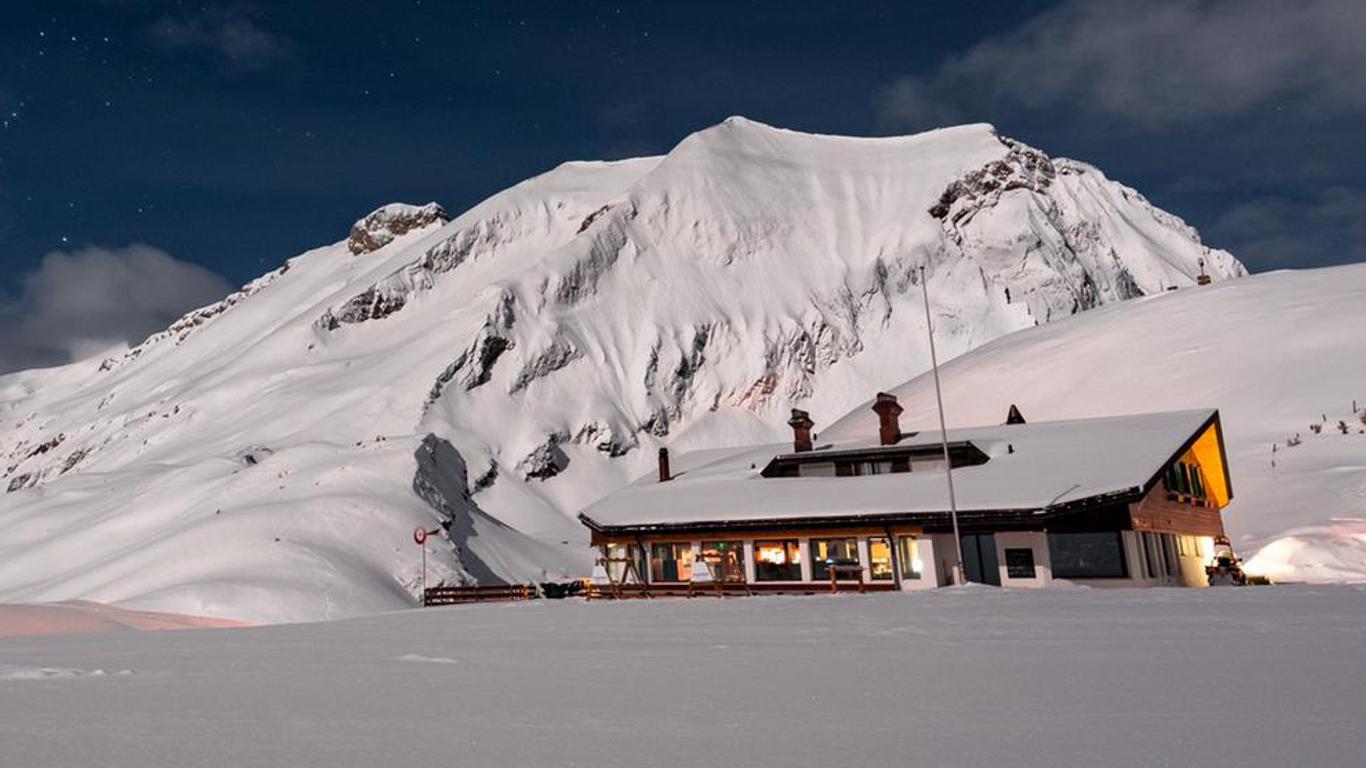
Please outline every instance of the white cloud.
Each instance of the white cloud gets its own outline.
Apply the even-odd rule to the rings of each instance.
[[[174,258],[159,249],[143,244],[119,249],[87,248],[72,252],[47,253],[38,268],[21,279],[21,294],[12,301],[0,301],[0,322],[7,331],[0,337],[0,372],[69,362],[101,353],[112,346],[137,343],[190,310],[223,298],[233,287],[219,275],[201,267]]]
[[[1008,33],[983,40],[965,52],[947,59],[926,76],[910,75],[895,82],[879,97],[884,119],[904,127],[925,127],[961,120],[964,114],[1002,106],[1035,109],[1065,108],[1073,112],[1126,121],[1148,129],[1165,129],[1266,110],[1290,109],[1321,118],[1366,112],[1366,46],[1361,43],[1366,24],[1366,4],[1358,0],[1167,0],[1156,2],[1128,2],[1124,0],[1067,0]]]
[[[149,30],[153,40],[169,50],[197,51],[210,54],[242,69],[260,69],[289,56],[294,46],[287,37],[267,30],[247,11],[238,7],[208,6],[186,16],[160,18]]]

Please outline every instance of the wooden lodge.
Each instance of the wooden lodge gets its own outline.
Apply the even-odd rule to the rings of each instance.
[[[758,591],[809,592],[847,585],[862,590],[909,590],[951,585],[956,561],[943,443],[947,443],[955,493],[965,578],[978,583],[1023,587],[1068,584],[1100,586],[1204,586],[1215,540],[1225,535],[1220,511],[1233,497],[1218,411],[1209,409],[1050,422],[1027,422],[1014,405],[1002,425],[949,430],[946,442],[937,431],[903,433],[898,426],[902,409],[894,396],[881,393],[874,402],[878,430],[866,439],[817,443],[808,413],[792,411],[792,444],[694,452],[672,458],[661,448],[659,471],[591,505],[579,515],[601,556],[597,577],[608,591],[675,593]]]

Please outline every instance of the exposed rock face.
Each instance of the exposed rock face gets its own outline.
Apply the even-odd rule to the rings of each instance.
[[[437,223],[444,223],[450,220],[449,214],[437,203],[431,202],[422,206],[397,203],[386,205],[374,211],[354,224],[348,238],[348,249],[352,254],[359,255],[377,250],[403,234]]]

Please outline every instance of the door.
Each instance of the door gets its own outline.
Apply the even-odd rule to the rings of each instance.
[[[961,538],[962,546],[964,575],[967,581],[995,586],[1001,586],[999,565],[994,534],[963,534]]]

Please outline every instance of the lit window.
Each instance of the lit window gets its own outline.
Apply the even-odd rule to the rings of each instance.
[[[912,536],[899,536],[898,541],[898,555],[903,579],[920,579],[923,572],[923,564],[918,549],[918,540]]]
[[[894,576],[891,545],[886,537],[869,538],[868,543],[870,574],[871,579],[880,581],[893,580]]]
[[[812,539],[810,543],[813,580],[828,580],[830,576],[830,566],[838,566],[859,565],[859,558],[857,548],[857,540],[853,538],[835,538],[833,539]],[[839,578],[855,579],[858,577],[851,573],[841,572]]]
[[[755,576],[756,581],[798,581],[802,579],[800,560],[800,552],[798,540],[782,540],[780,541],[758,541],[754,542]]]
[[[635,545],[617,544],[607,544],[604,548],[604,552],[608,561],[606,566],[609,577],[614,583],[638,583],[643,569],[643,560],[641,548]],[[627,559],[634,566],[633,573],[627,574]]]
[[[745,565],[743,543],[738,541],[708,542],[703,541],[700,547],[700,559],[709,565],[714,581],[740,582],[745,580]]]
[[[651,582],[690,582],[692,575],[693,552],[690,543],[656,543],[651,546],[650,568]]]

